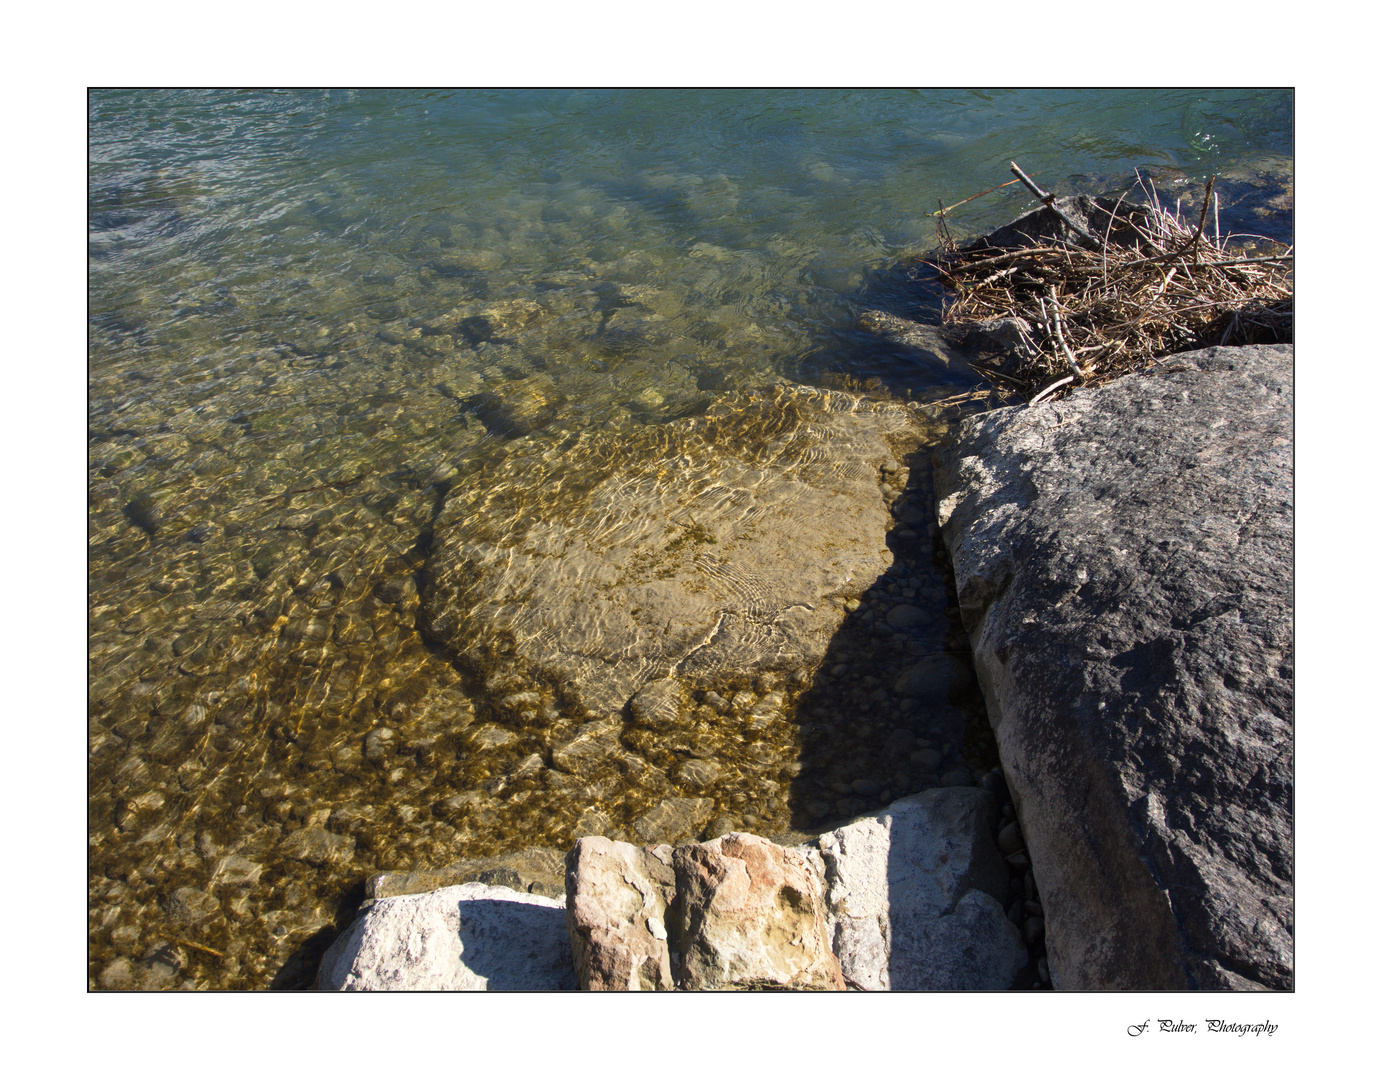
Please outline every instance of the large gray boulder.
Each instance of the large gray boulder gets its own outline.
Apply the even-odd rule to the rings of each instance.
[[[997,810],[992,793],[976,788],[956,787],[932,790],[897,801],[877,815],[859,819],[819,837],[816,843],[823,858],[826,908],[833,948],[850,983],[865,990],[1010,990],[1030,958],[1019,931],[1003,912],[1009,878],[993,839]]]
[[[939,516],[953,560],[961,612],[1046,913],[1048,957],[1054,986],[1061,989],[1290,988],[1293,980],[1292,347],[1212,348],[1168,358],[1157,368],[1060,401],[990,412],[965,421],[954,444],[935,458]]]
[[[376,902],[328,949],[319,967],[317,986],[324,990],[573,990],[577,989],[562,901],[513,891],[507,887],[468,883],[421,894],[389,897]]]

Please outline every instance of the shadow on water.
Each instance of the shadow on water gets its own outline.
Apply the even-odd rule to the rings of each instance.
[[[365,883],[361,880],[352,886],[339,897],[333,923],[319,929],[297,947],[274,976],[268,988],[275,991],[300,991],[313,989],[323,955],[336,939],[349,928],[366,896]]]
[[[788,799],[793,829],[818,831],[823,824],[886,806],[891,800],[933,787],[974,783],[997,763],[996,750],[973,669],[967,637],[960,622],[953,581],[937,525],[928,449],[922,448],[904,463],[910,474],[892,508],[898,522],[886,538],[894,557],[891,567],[864,591],[831,641],[812,686],[798,699],[796,715],[801,741],[801,771],[793,781]]]
[[[903,461],[908,476],[892,506],[895,523],[885,536],[894,561],[861,595],[830,642],[811,687],[797,701],[796,716],[801,746],[800,767],[787,796],[793,835],[779,838],[787,843],[824,832],[864,815],[879,813],[895,800],[936,788],[980,786],[994,795],[986,828],[996,840],[999,827],[1015,818],[958,604],[953,572],[937,521],[930,446],[922,446]],[[1010,985],[999,986],[967,935],[992,932],[971,929],[977,898],[963,899],[970,889],[987,894],[1021,930],[1038,898],[1030,868],[1023,860],[1004,862],[993,849],[980,853],[957,892],[969,915],[946,911],[941,922],[919,926],[915,916],[894,912],[892,934],[922,938],[890,952],[890,987],[900,990],[949,989],[933,979],[959,978],[971,986],[993,989],[1041,989],[1036,962],[1045,949],[1038,941]],[[917,898],[918,875],[945,877],[944,865],[961,839],[941,837],[931,865],[912,865],[897,844],[890,845],[887,870],[889,894]],[[943,963],[944,975],[916,969],[918,955],[962,954],[965,959]]]
[[[864,389],[910,400],[935,401],[982,386],[982,381],[962,354],[953,348],[940,330],[943,292],[935,270],[920,256],[872,271],[863,287],[847,299],[851,318],[819,334],[815,345],[797,364],[797,377],[804,381],[845,389]]]

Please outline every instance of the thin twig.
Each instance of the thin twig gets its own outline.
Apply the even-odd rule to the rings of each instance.
[[[174,942],[185,946],[211,955],[224,960],[224,953],[212,948],[181,938],[173,938]]]
[[[1199,263],[1202,267],[1211,267],[1232,266],[1250,264],[1275,263],[1289,261],[1293,261],[1293,253],[1288,255],[1256,257]]]
[[[1101,241],[1078,225],[1055,205],[1055,195],[1044,192],[1025,174],[1015,162],[1010,162],[1010,169],[1026,187],[1064,222],[1073,232],[1099,246]]]
[[[1029,406],[1034,405],[1045,399],[1056,390],[1074,381],[1075,377],[1073,374],[1062,378],[1050,384],[1037,395],[1028,402]]]
[[[1210,200],[1216,177],[1211,175],[1207,183],[1198,224],[1191,243],[1193,260],[1197,254],[1199,241],[1202,235]]]
[[[1059,304],[1056,293],[1055,288],[1051,287],[1048,294],[1052,305],[1052,323],[1055,337],[1066,357],[1076,376],[1083,378],[1085,373],[1074,357],[1062,334],[1059,310]]]
[[[942,209],[936,212],[931,212],[930,216],[938,216],[953,210],[963,205],[968,202],[1006,186],[1019,182],[1018,180],[1012,180],[996,186],[964,199],[959,202],[948,207],[942,207]]]

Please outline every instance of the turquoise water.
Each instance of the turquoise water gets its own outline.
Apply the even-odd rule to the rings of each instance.
[[[474,715],[456,673],[418,638],[415,587],[437,503],[476,459],[553,429],[622,431],[702,411],[721,393],[785,379],[840,386],[872,374],[918,398],[941,398],[969,385],[964,377],[868,358],[854,322],[896,264],[936,243],[935,210],[1007,180],[1009,159],[1056,192],[1123,190],[1137,168],[1174,196],[1220,173],[1225,228],[1289,232],[1293,104],[1289,91],[96,92],[90,99],[91,962],[97,985],[120,985],[121,962],[177,985],[244,987],[294,982],[293,958],[310,954],[368,872],[453,862],[458,847],[486,853],[564,841],[548,824],[498,804],[461,821],[437,808],[499,767],[440,729],[413,731],[384,766],[364,735],[424,687],[446,687]],[[1017,185],[966,204],[948,217],[954,233],[978,232],[1031,206]],[[501,426],[482,407],[487,394],[520,401]]]

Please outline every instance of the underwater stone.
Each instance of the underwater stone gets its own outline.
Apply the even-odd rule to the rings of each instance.
[[[877,483],[880,468],[916,448],[931,434],[925,414],[907,406],[803,387],[775,386],[766,394],[727,394],[704,415],[619,433],[593,432],[497,456],[451,491],[435,525],[422,613],[427,634],[477,670],[518,671],[523,685],[546,685],[575,707],[608,714],[630,706],[636,723],[669,719],[673,698],[687,707],[686,690],[719,688],[729,676],[816,668],[845,616],[835,597],[860,595],[894,562],[885,540],[891,519]]]

